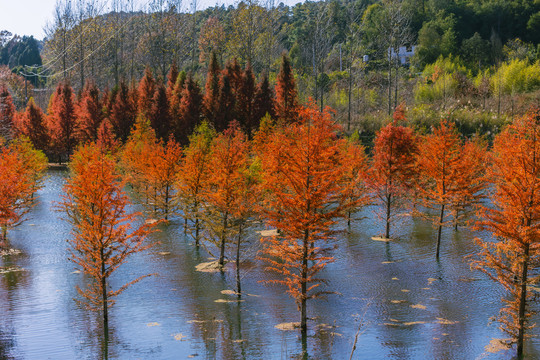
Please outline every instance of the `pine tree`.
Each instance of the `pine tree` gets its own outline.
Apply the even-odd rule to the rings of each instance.
[[[231,84],[229,76],[225,73],[223,73],[220,79],[220,86],[218,100],[218,110],[217,115],[214,121],[213,125],[216,131],[221,132],[228,128],[231,122],[236,119],[235,104],[236,100]]]

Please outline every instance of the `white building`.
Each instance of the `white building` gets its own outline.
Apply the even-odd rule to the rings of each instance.
[[[410,63],[410,58],[414,55],[416,46],[413,45],[412,47],[408,49],[408,48],[404,46],[400,47],[398,53],[395,52],[394,48],[389,48],[390,55],[392,59],[399,58],[400,64],[402,65],[406,65]]]

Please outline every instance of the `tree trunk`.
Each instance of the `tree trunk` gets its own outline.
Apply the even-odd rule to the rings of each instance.
[[[307,311],[306,307],[307,303],[307,280],[308,258],[308,250],[309,230],[304,230],[303,249],[302,260],[301,283],[301,328],[302,336],[307,333]]]
[[[441,207],[439,220],[438,231],[437,239],[436,256],[437,261],[439,258],[440,250],[440,246],[442,230],[442,225],[444,217],[444,212],[445,204],[442,204]]]
[[[228,212],[225,212],[224,216],[223,217],[223,225],[220,237],[220,252],[219,263],[221,270],[223,270],[225,253],[226,234],[227,226]]]
[[[522,266],[521,275],[521,283],[520,285],[521,289],[519,303],[519,309],[518,320],[519,326],[518,330],[517,347],[517,357],[519,360],[523,359],[523,345],[524,341],[525,321],[525,316],[527,300],[527,282],[528,274],[529,252],[530,245],[526,242],[524,250],[524,258]]]
[[[242,223],[240,223],[239,228],[239,233],[237,238],[237,242],[236,263],[236,273],[237,291],[238,297],[241,297],[241,292],[240,271],[240,250],[242,234]]]
[[[391,207],[391,199],[392,195],[390,194],[389,193],[386,197],[386,223],[385,234],[385,238],[388,239],[390,238],[390,227]]]
[[[108,313],[107,284],[105,275],[106,269],[105,267],[104,250],[103,248],[100,249],[101,265],[101,283],[102,291],[103,313],[103,324],[104,338],[105,342],[108,342],[109,329],[108,326]]]

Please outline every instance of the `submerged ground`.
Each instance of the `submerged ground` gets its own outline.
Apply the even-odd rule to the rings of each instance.
[[[309,303],[308,311],[311,318],[308,342],[309,356],[314,359],[349,359],[356,331],[362,322],[354,359],[509,359],[513,354],[508,352],[490,353],[486,348],[492,339],[504,337],[496,323],[489,324],[489,319],[499,312],[502,288],[480,273],[471,271],[465,257],[477,251],[468,230],[445,229],[440,262],[435,262],[434,229],[424,220],[404,220],[395,231],[396,240],[389,243],[370,240],[380,230],[371,209],[367,209],[358,217],[367,216],[363,220],[355,222],[350,233],[344,233],[337,238],[336,260],[322,274],[328,281],[327,289],[338,293]],[[276,329],[277,324],[298,321],[299,315],[294,304],[281,287],[269,287],[258,282],[273,275],[265,273],[263,266],[254,260],[258,245],[257,237],[253,236],[242,270],[244,295],[240,303],[226,291],[235,287],[233,266],[226,275],[196,271],[196,264],[208,261],[209,254],[203,249],[197,250],[192,240],[184,236],[179,219],[152,235],[150,240],[157,243],[148,253],[136,255],[110,280],[114,288],[140,275],[151,273],[157,274],[136,284],[120,296],[110,313],[111,337],[109,347],[110,359],[292,359],[301,355],[300,332]],[[85,278],[67,258],[70,227],[54,209],[54,202],[60,199],[66,172],[52,169],[43,189],[39,193],[40,200],[24,224],[10,233],[12,247],[23,251],[18,255],[3,256],[0,261],[0,307],[3,311],[0,326],[0,359],[100,359],[102,347],[99,315],[77,307],[76,285],[84,286]],[[529,358],[539,358],[540,341],[532,339],[527,342],[526,353]]]

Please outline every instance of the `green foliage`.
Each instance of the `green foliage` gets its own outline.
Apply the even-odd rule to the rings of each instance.
[[[515,60],[502,64],[491,79],[492,84],[495,93],[498,93],[500,88],[502,94],[513,94],[531,92],[540,89],[540,62],[536,62],[531,64],[526,60],[513,59]]]

